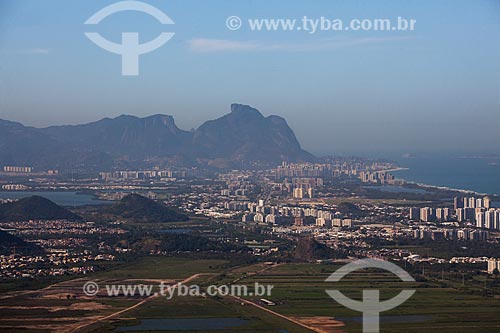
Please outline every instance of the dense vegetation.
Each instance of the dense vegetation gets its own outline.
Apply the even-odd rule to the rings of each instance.
[[[345,216],[352,217],[357,217],[355,218],[363,217],[367,215],[367,213],[359,208],[357,205],[347,202],[343,202],[339,204],[338,203],[337,210]]]
[[[304,261],[311,261],[319,259],[336,259],[345,258],[346,254],[340,251],[337,251],[325,245],[318,242],[311,237],[300,237],[297,239],[297,243],[296,247],[292,253],[293,258],[297,260]]]
[[[54,220],[63,219],[72,221],[81,220],[81,217],[60,206],[45,198],[38,196],[30,196],[32,197],[23,198],[17,201],[0,205],[0,222],[13,221],[46,220]]]
[[[43,252],[43,250],[35,244],[27,242],[20,238],[14,235],[9,234],[9,233],[4,231],[0,231],[0,255],[9,255],[13,253],[22,254],[38,254]]]
[[[139,238],[134,240],[130,243],[133,250],[138,253],[171,252],[227,252],[245,251],[249,250],[231,243],[227,243],[219,241],[211,240],[205,237],[197,235],[168,233],[157,233],[155,234],[151,234],[143,235]]]
[[[163,205],[145,197],[137,194],[131,194],[126,196],[119,202],[110,207],[106,207],[106,212],[112,214],[137,222],[152,223],[169,222],[186,221],[190,218],[184,214],[181,214]]]

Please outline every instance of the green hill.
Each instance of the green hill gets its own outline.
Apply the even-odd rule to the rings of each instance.
[[[63,219],[72,221],[81,220],[81,217],[60,206],[45,198],[38,196],[32,196],[30,197],[26,197],[14,202],[7,203],[0,205],[0,221],[4,222],[9,221],[47,220],[54,220]]]
[[[332,259],[345,258],[345,253],[332,249],[325,245],[318,242],[312,237],[307,236],[297,238],[297,243],[295,249],[293,250],[292,255],[295,259],[303,261],[310,261],[320,259]]]
[[[14,253],[21,254],[39,254],[43,252],[43,249],[36,245],[25,241],[17,236],[12,235],[7,232],[0,230],[0,255],[9,255]]]
[[[137,194],[131,194],[126,196],[119,202],[110,207],[106,208],[106,212],[115,215],[119,216],[125,219],[129,219],[135,222],[156,223],[169,222],[186,221],[189,219],[187,215],[181,214],[163,205],[145,197]]]

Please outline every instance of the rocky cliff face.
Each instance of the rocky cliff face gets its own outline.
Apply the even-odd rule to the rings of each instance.
[[[135,164],[149,161],[157,165],[174,161],[178,164],[191,164],[201,161],[221,160],[238,163],[257,161],[274,163],[282,160],[295,161],[305,161],[312,160],[313,156],[302,149],[295,135],[283,118],[276,116],[265,117],[257,110],[249,106],[238,104],[232,104],[230,113],[220,118],[206,122],[193,132],[182,130],[177,127],[172,116],[166,115],[155,115],[143,118],[125,115],[113,119],[107,118],[92,123],[70,126],[55,126],[39,129],[12,122],[0,120],[0,165],[30,165],[42,168],[79,168],[96,169],[128,163]]]
[[[230,113],[220,118],[206,122],[195,131],[193,139],[193,147],[198,150],[199,154],[212,158],[227,158],[231,160],[259,160],[263,161],[300,160],[309,160],[313,157],[302,149],[296,137],[283,118],[276,116],[265,117],[257,110],[249,106],[237,104],[232,104]]]

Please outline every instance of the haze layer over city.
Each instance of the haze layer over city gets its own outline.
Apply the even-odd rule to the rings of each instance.
[[[500,112],[500,4],[494,0],[460,1],[281,1],[163,0],[121,1],[5,0],[0,2],[0,269],[0,332],[257,332],[261,333],[500,332]]]

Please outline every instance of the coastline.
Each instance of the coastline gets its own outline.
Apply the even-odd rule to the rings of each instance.
[[[382,170],[379,172],[392,172],[397,171],[410,170],[410,168],[404,167],[397,167],[395,168],[394,168]]]
[[[393,167],[404,167],[407,171],[394,171],[395,178],[404,179],[409,183],[423,188],[447,191],[454,191],[463,195],[469,194],[482,195],[488,195],[500,197],[500,168],[487,164],[488,160],[480,159],[461,159],[454,155],[441,155],[432,154],[416,157],[411,159],[398,157],[393,157]]]
[[[474,195],[479,195],[486,196],[491,195],[495,195],[497,194],[493,194],[483,193],[471,190],[459,189],[448,187],[446,186],[432,185],[403,179],[406,183],[416,185],[420,187],[431,189],[435,189],[442,190],[458,192],[465,194]]]
[[[447,186],[435,185],[414,181],[413,181],[403,178],[398,178],[403,180],[408,184],[416,185],[417,186],[428,189],[434,189],[441,190],[458,192],[463,194],[474,195],[488,196],[489,195],[494,196],[498,196],[498,194],[492,193],[484,193],[472,190],[470,190],[454,188]],[[384,170],[387,171],[394,171],[409,170],[411,169],[406,167],[402,167],[400,168],[396,168],[388,170]]]

